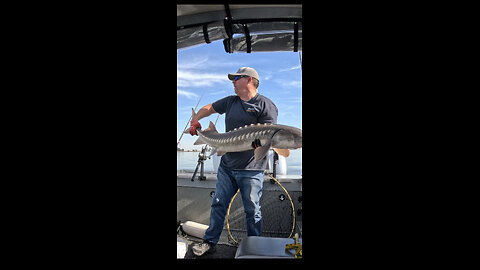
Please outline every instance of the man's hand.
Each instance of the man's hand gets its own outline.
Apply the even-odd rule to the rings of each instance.
[[[192,136],[197,135],[197,131],[196,130],[197,128],[201,130],[201,126],[199,122],[197,121],[199,120],[192,120],[191,123],[189,132]]]
[[[252,143],[251,145],[253,149],[255,149],[262,146],[260,141],[259,139],[255,139]]]

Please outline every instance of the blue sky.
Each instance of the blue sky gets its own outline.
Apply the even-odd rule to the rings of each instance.
[[[252,67],[258,72],[260,79],[258,92],[270,99],[276,104],[279,112],[277,123],[296,127],[302,129],[302,71],[298,52],[265,52],[239,53],[229,54],[224,51],[222,40],[185,49],[177,50],[177,142],[191,114],[191,109],[195,107],[199,99],[204,94],[196,110],[206,105],[229,95],[235,95],[232,83],[227,79],[227,74],[236,72],[241,67]],[[192,146],[197,137],[186,134],[181,138],[180,147],[187,149],[198,149],[202,146]],[[218,114],[214,114],[206,118],[199,120],[203,130],[208,126],[209,121],[215,122]],[[216,126],[219,132],[225,132],[225,113],[218,118]]]

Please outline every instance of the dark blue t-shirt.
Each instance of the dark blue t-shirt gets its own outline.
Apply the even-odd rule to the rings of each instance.
[[[225,122],[226,132],[247,125],[261,123],[269,123],[276,124],[277,122],[278,110],[274,103],[269,99],[257,93],[257,95],[248,101],[242,101],[239,96],[234,95],[226,97],[215,102],[212,105],[215,111],[220,114],[226,113]],[[250,150],[239,152],[229,152],[222,156],[220,165],[225,168],[232,170],[265,170],[266,166],[266,157],[257,162],[254,159],[254,148]]]

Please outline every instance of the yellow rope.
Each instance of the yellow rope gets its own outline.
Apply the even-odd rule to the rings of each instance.
[[[237,242],[236,240],[232,235],[230,231],[229,222],[229,215],[231,206],[236,196],[240,190],[239,188],[233,197],[229,205],[227,212],[227,230],[229,235],[233,241],[237,244],[239,244],[238,240]]]
[[[266,171],[264,172],[269,176],[284,190],[288,197],[290,201],[292,209],[293,218],[292,229],[288,238],[291,238],[294,231],[295,225],[295,214],[294,205],[292,200],[287,190],[281,185],[279,181],[278,181],[271,175]],[[237,195],[240,190],[238,189],[234,196],[233,197],[229,205],[227,212],[227,230],[229,235],[233,241],[237,244],[239,244],[239,243],[233,236],[230,231],[229,220],[230,209],[233,202]]]
[[[276,183],[280,185],[280,187],[284,190],[288,197],[290,201],[292,208],[293,220],[293,224],[291,232],[288,238],[291,238],[295,227],[295,214],[294,205],[292,200],[287,190],[281,185],[279,181],[278,181],[271,175],[266,171],[264,172],[271,177]]]

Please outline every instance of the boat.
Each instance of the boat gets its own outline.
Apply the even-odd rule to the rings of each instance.
[[[191,244],[202,241],[202,237],[209,223],[211,199],[215,191],[216,179],[219,157],[214,154],[209,160],[207,150],[198,153],[198,163],[195,169],[177,171],[177,259],[214,259],[218,258],[239,259],[264,258],[301,258],[302,230],[302,175],[289,175],[286,169],[288,160],[270,150],[268,164],[264,179],[263,192],[260,203],[262,207],[263,229],[261,237],[246,236],[245,217],[241,200],[235,195],[230,204],[222,233],[215,252],[198,257],[191,252]],[[226,4],[222,5],[177,5],[177,50],[195,46],[207,46],[212,42],[222,40],[226,53],[241,53],[287,51],[300,54],[302,47],[302,5],[237,5]],[[214,171],[204,171],[205,162],[213,162]]]

